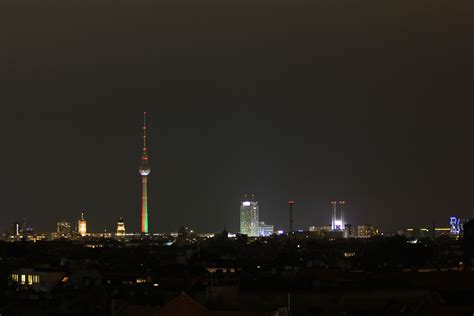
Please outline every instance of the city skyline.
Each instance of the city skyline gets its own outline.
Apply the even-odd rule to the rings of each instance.
[[[351,202],[346,222],[354,225],[361,224],[370,224],[378,226],[384,231],[395,231],[408,223],[412,226],[425,226],[430,224],[433,219],[442,224],[449,216],[454,215],[465,218],[471,217],[469,207],[456,207],[438,206],[436,213],[430,212],[434,205],[433,201],[426,201],[423,205],[425,209],[400,219],[398,223],[383,218],[396,212],[390,204],[391,200],[387,200],[382,211],[376,211],[374,216],[369,212],[371,195],[362,199],[354,194],[361,188],[353,185],[354,192],[342,190],[346,183],[329,183],[324,193],[317,194],[298,181],[305,178],[304,170],[298,170],[299,178],[291,176],[291,182],[295,189],[288,191],[279,189],[273,184],[268,185],[268,178],[252,176],[250,171],[255,168],[251,166],[240,175],[234,174],[225,179],[214,173],[216,169],[209,162],[201,161],[208,169],[209,173],[193,162],[192,155],[189,161],[184,159],[182,148],[173,153],[174,145],[169,142],[170,124],[162,121],[158,124],[152,124],[151,132],[155,142],[149,148],[153,153],[159,146],[160,154],[157,158],[159,180],[151,186],[150,199],[158,198],[160,213],[153,216],[152,225],[161,226],[158,231],[174,231],[182,224],[190,226],[199,231],[218,231],[225,227],[233,231],[238,231],[238,211],[236,207],[239,203],[243,192],[255,192],[259,198],[261,209],[261,216],[274,225],[276,229],[286,229],[288,221],[287,201],[290,196],[298,201],[298,211],[295,215],[295,228],[306,228],[306,226],[331,223],[329,201],[339,196]],[[10,223],[24,218],[40,231],[53,230],[57,220],[67,219],[73,222],[81,210],[86,211],[92,231],[114,230],[116,218],[123,217],[131,231],[137,231],[136,210],[139,203],[137,197],[141,194],[135,175],[132,180],[129,175],[120,181],[113,180],[104,192],[112,204],[119,202],[130,207],[106,207],[108,200],[90,191],[101,177],[97,172],[110,164],[114,165],[114,171],[107,173],[107,178],[114,178],[117,174],[115,170],[120,170],[121,177],[132,172],[137,160],[132,155],[139,147],[137,140],[137,119],[131,119],[131,115],[138,119],[140,112],[134,111],[110,126],[94,125],[97,120],[89,120],[94,117],[93,112],[89,115],[79,114],[80,120],[74,120],[74,114],[57,113],[43,114],[49,117],[56,134],[56,128],[61,127],[66,137],[75,137],[76,142],[63,145],[67,151],[66,163],[74,159],[73,153],[82,153],[84,160],[73,160],[78,169],[85,162],[90,164],[96,156],[87,154],[94,152],[95,145],[92,141],[103,138],[98,144],[105,153],[111,149],[115,152],[112,156],[121,163],[117,164],[109,159],[102,159],[92,164],[92,169],[85,171],[85,175],[71,169],[73,176],[61,178],[67,183],[76,179],[81,180],[74,184],[70,183],[68,188],[88,192],[85,196],[78,192],[74,196],[75,200],[71,201],[71,192],[65,192],[68,199],[61,200],[61,205],[56,207],[52,192],[41,197],[42,204],[29,207],[24,206],[25,201],[20,201],[13,213],[2,212],[3,231],[9,229]],[[198,183],[206,178],[198,175],[202,173],[228,182],[230,186],[216,188],[219,192],[219,206],[203,198],[212,196],[213,187],[206,183],[204,187],[209,193],[191,194],[192,198],[189,202],[202,210],[202,205],[215,205],[214,209],[206,208],[205,215],[212,220],[201,221],[196,218],[196,213],[185,211],[193,208],[183,206],[176,210],[169,204],[165,208],[162,203],[181,203],[179,191],[183,189],[177,183],[184,181],[191,181],[201,190]],[[35,126],[39,135],[50,134],[45,127],[32,124],[32,120],[40,118],[37,114],[18,113],[9,117],[26,126]],[[38,165],[30,163],[29,168],[18,170],[27,180],[32,174],[42,174]],[[57,147],[60,136],[42,139],[42,147]],[[73,135],[74,131],[82,131],[82,119],[85,125],[92,129],[85,139],[77,138],[81,135]],[[172,190],[164,184],[169,183],[174,171],[181,175],[178,182],[175,177]],[[192,169],[185,166],[186,174],[178,168],[169,168],[169,164],[179,167],[181,163],[193,164]],[[232,188],[232,183],[236,178],[241,182],[238,191]],[[100,135],[99,130],[120,134],[118,136]],[[48,190],[48,186],[29,187],[34,193],[36,189]],[[244,183],[247,176],[252,177],[254,184]],[[119,187],[126,190],[118,196],[114,193]],[[266,155],[258,148],[259,143],[251,144],[262,155]],[[279,170],[270,176],[278,178],[282,176]],[[413,205],[407,202],[407,210],[413,213]],[[446,201],[454,205],[460,200],[450,199]],[[46,216],[35,216],[41,208]],[[62,165],[55,157],[51,163]],[[314,187],[320,190],[324,183],[319,183]],[[420,201],[414,200],[415,206],[420,208]],[[340,161],[334,167],[347,164]],[[58,176],[51,178],[53,186]],[[186,133],[180,135],[180,140],[184,140]],[[38,159],[42,159],[41,152],[37,152]],[[70,126],[66,123],[72,121],[77,123]],[[123,124],[127,125],[127,130],[124,134]],[[266,170],[262,161],[257,163]],[[34,149],[40,149],[33,144],[29,143]],[[281,180],[290,178],[288,173]],[[29,147],[17,149],[28,151]],[[213,142],[208,142],[205,146],[211,146]],[[339,175],[337,181],[345,179]],[[175,217],[174,211],[182,215]],[[225,218],[219,216],[223,213],[227,214]],[[175,127],[173,133],[180,131]],[[298,192],[297,188],[302,188],[302,192]],[[160,117],[158,112],[154,117]],[[133,131],[128,127],[135,127]],[[127,158],[122,161],[121,156]],[[160,125],[164,128],[155,128]],[[331,178],[326,176],[325,181]],[[10,201],[4,198],[5,203]],[[401,202],[394,200],[395,204]],[[24,139],[25,135],[19,135]],[[279,182],[281,186],[285,182]],[[190,187],[185,186],[189,191]]]
[[[147,112],[143,112],[143,124],[142,128],[143,146],[141,147],[142,153],[140,166],[139,170],[142,177],[141,218],[141,227],[140,231],[143,233],[148,233],[148,208],[147,203],[148,199],[147,192],[147,180],[143,181],[143,178],[147,178],[150,172],[150,168],[148,160],[147,129]],[[337,202],[331,201],[331,207],[327,209],[332,213],[332,225],[334,230],[336,213],[335,206]],[[359,219],[359,221],[355,221],[356,225],[367,224],[374,225],[374,223],[366,220]],[[300,229],[308,230],[310,226],[300,226],[295,228],[295,230]],[[274,228],[285,230],[285,224],[283,223]],[[312,223],[309,225],[327,225],[327,222],[321,222],[319,223]],[[96,229],[97,232],[104,231],[108,231],[109,224],[106,229]],[[230,225],[224,225],[224,227],[235,226],[233,223]],[[352,224],[352,222],[344,221],[344,224]],[[293,200],[289,201],[290,207],[294,202]],[[255,200],[254,194],[252,194],[251,200]],[[81,217],[82,219],[85,213],[81,212]],[[30,223],[30,226],[35,227],[34,223]],[[345,204],[345,201],[340,201],[339,203]],[[150,233],[156,233],[160,231],[153,231]],[[164,232],[174,231],[172,229]],[[450,215],[455,215],[455,213],[450,213]],[[242,220],[240,220],[240,225],[242,225]],[[441,226],[445,225],[442,221]],[[259,223],[258,217],[256,222]],[[238,227],[235,231],[239,231]],[[341,213],[341,220],[343,215]],[[241,203],[241,209],[242,207],[242,201]],[[24,216],[22,220],[25,220]],[[242,209],[240,211],[241,214]]]

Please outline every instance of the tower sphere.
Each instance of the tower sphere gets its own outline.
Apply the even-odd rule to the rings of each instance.
[[[148,162],[149,161],[143,160],[139,168],[139,172],[141,176],[148,176],[150,174],[151,170],[151,168]]]

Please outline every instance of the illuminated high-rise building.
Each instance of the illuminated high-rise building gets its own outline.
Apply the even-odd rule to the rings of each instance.
[[[247,195],[242,203],[241,201],[240,212],[240,233],[252,237],[258,237],[260,234],[259,209],[258,202],[254,201],[256,200],[253,194],[251,199],[247,199]]]
[[[142,188],[142,198],[141,221],[141,234],[148,234],[149,229],[148,228],[148,196],[147,192],[148,176],[150,174],[151,170],[149,162],[148,152],[147,147],[147,131],[146,116],[146,112],[144,112],[143,131],[143,146],[142,150],[141,163],[139,168],[139,172],[141,176]]]
[[[124,237],[126,232],[125,227],[124,221],[121,217],[117,223],[116,237]]]
[[[87,234],[87,222],[84,217],[84,213],[82,211],[81,216],[81,217],[78,221],[78,234],[81,236],[86,236]]]
[[[332,224],[331,226],[333,231],[343,231],[345,228],[345,223],[344,216],[346,203],[345,201],[341,201],[337,202],[338,201],[333,201],[331,202],[332,208]],[[338,209],[339,209],[340,216],[339,218],[337,217]]]

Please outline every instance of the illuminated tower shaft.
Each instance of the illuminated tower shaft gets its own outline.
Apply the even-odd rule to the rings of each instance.
[[[141,176],[142,186],[142,200],[141,223],[141,233],[147,234],[149,230],[148,229],[148,193],[147,195],[148,176],[151,170],[149,163],[149,159],[147,149],[147,133],[146,116],[146,112],[144,112],[143,133],[143,145],[141,161],[139,172]]]
[[[147,176],[142,176],[142,210],[141,219],[142,217],[141,226],[141,232],[144,233],[148,233],[148,204],[147,187],[148,179],[147,181]]]

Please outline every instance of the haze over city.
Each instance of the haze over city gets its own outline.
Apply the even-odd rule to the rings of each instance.
[[[0,37],[2,41],[0,82],[2,91],[0,131],[4,152],[2,156],[1,229],[8,230],[12,221],[24,219],[39,231],[53,231],[57,220],[65,219],[74,222],[85,209],[91,231],[113,230],[120,215],[131,231],[140,231],[140,179],[137,171],[140,157],[141,112],[150,112],[150,153],[153,171],[149,180],[149,210],[150,232],[173,231],[186,224],[199,231],[239,230],[239,204],[244,194],[256,193],[263,217],[277,228],[287,227],[287,200],[296,200],[295,227],[330,224],[330,200],[347,200],[347,222],[355,224],[371,223],[391,232],[408,225],[430,225],[434,220],[444,226],[452,214],[465,218],[472,210],[472,151],[470,141],[473,131],[472,91],[468,82],[472,77],[472,43],[470,39],[468,10],[447,1],[399,3],[362,1],[276,2],[267,10],[268,1],[235,1],[220,5],[209,0],[189,7],[189,2],[151,2],[139,0],[131,8],[124,2],[114,4],[105,1],[67,2],[53,0],[46,3],[9,1],[2,5]]]

